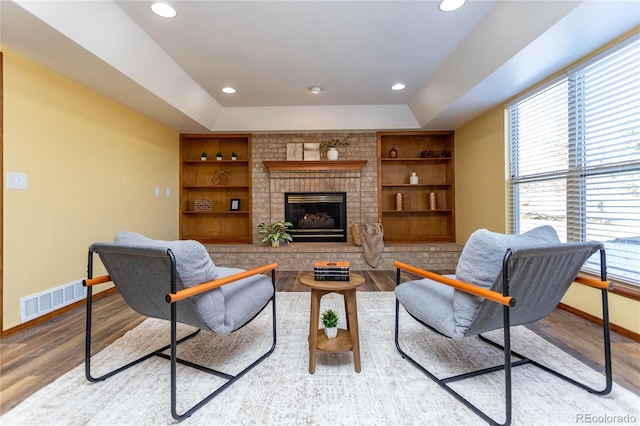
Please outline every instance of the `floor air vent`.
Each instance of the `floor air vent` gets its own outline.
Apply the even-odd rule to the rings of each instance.
[[[70,304],[86,297],[86,292],[81,280],[32,295],[21,298],[21,323],[25,322]]]

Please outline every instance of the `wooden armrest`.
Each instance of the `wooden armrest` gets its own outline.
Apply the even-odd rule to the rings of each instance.
[[[579,274],[574,281],[584,285],[601,289],[605,289],[609,291],[613,290],[614,286],[613,282],[609,281],[603,281],[599,279],[585,276]]]
[[[278,263],[271,263],[273,264],[264,265],[256,268],[215,280],[203,283],[193,287],[183,289],[175,293],[166,294],[165,300],[169,303],[174,303],[180,300],[194,296],[242,279],[276,269],[278,267]]]
[[[395,267],[432,280],[471,294],[482,297],[491,301],[510,307],[514,307],[517,301],[511,296],[505,296],[500,293],[479,287],[475,285],[456,280],[428,271],[416,267],[411,265],[396,261],[393,262]]]
[[[101,276],[90,279],[87,279],[83,280],[83,286],[88,287],[86,286],[91,286],[112,281],[109,275],[103,275],[105,276]]]

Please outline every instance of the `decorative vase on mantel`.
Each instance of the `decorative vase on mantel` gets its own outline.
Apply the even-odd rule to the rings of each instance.
[[[327,159],[333,161],[338,160],[339,154],[338,150],[334,147],[332,147],[328,149],[327,154]]]

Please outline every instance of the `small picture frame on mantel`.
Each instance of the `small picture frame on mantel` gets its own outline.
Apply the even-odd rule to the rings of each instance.
[[[287,161],[302,161],[303,159],[303,147],[302,143],[288,143],[287,146]]]
[[[304,161],[316,161],[320,160],[320,150],[319,143],[304,143]]]
[[[240,209],[240,199],[231,199],[230,204],[230,211],[239,211]]]

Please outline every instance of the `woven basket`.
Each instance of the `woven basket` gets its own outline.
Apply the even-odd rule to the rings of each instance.
[[[354,244],[357,246],[361,246],[361,239],[359,226],[354,224],[355,225],[351,225],[352,236]]]
[[[197,199],[195,200],[194,201],[194,211],[212,211],[212,205],[213,203],[211,199]]]

